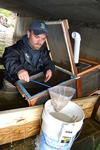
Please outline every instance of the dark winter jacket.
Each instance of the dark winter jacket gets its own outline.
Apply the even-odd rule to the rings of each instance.
[[[15,44],[12,46],[6,48],[4,53],[3,56],[3,61],[5,69],[5,79],[12,83],[13,84],[18,80],[18,76],[17,75],[18,71],[21,71],[19,70],[24,69],[28,71],[29,75],[30,76],[38,73],[42,71],[45,73],[48,69],[51,69],[52,72],[54,72],[54,65],[50,58],[49,53],[46,47],[46,46],[43,45],[40,49],[39,51],[40,51],[39,55],[37,56],[39,57],[36,63],[34,63],[34,60],[32,58],[32,54],[28,52],[27,46],[24,44],[23,40],[21,40],[19,41]]]

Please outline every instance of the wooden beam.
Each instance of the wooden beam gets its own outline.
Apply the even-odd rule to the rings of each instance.
[[[11,110],[5,111],[0,112],[0,145],[23,139],[27,138],[28,137],[33,136],[39,133],[41,124],[40,125],[41,120],[41,117],[43,109],[43,105],[38,105],[40,106],[36,106],[24,108]],[[94,96],[87,97],[76,99],[72,99],[72,101],[80,106],[83,110],[85,114],[85,118],[90,118],[96,102],[98,98],[98,96],[96,95]]]
[[[80,61],[83,62],[87,63],[91,65],[95,65],[99,64],[99,63],[92,60],[91,60],[84,58],[79,58]]]
[[[82,96],[82,83],[81,78],[78,78],[76,81],[77,90],[76,88],[77,92],[77,98],[81,98]]]
[[[94,108],[94,106],[99,96],[97,95],[93,95],[95,96],[85,97],[78,99],[74,99],[73,102],[74,102],[80,106],[83,110],[85,115],[85,118],[90,118],[92,114],[92,112]]]
[[[24,99],[25,97],[25,101],[26,100],[30,99],[28,97],[22,90],[18,85],[17,83],[16,86],[16,87],[19,92]]]
[[[69,59],[71,59],[70,61],[72,64],[71,65],[72,69],[71,67],[73,73],[74,70],[75,76],[78,72],[77,67],[75,66],[73,53],[70,39],[68,29],[69,29],[68,25],[68,21],[66,20],[63,21],[66,33],[67,41],[69,46],[70,54]],[[70,57],[71,57],[72,58],[70,58]]]
[[[96,70],[96,69],[100,69],[100,64],[96,65],[84,71],[82,71],[82,72],[77,74],[77,77],[81,77],[84,76],[84,75]]]
[[[34,106],[38,100],[39,98],[39,96],[35,96],[35,97],[27,100],[29,105],[30,106]]]
[[[43,107],[43,105],[41,105],[39,106],[30,107],[24,108],[11,110],[5,111],[0,112],[0,146],[1,144],[10,143],[11,141],[15,141],[27,138],[28,137],[36,135],[40,130],[40,124],[41,118]]]

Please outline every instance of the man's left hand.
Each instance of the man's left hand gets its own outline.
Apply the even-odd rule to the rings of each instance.
[[[52,76],[52,71],[50,69],[46,71],[46,73],[44,82],[47,82],[49,79],[50,81],[50,79]]]

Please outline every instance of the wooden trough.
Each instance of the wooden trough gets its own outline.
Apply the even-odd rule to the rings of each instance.
[[[50,22],[45,22],[48,26],[49,34],[47,42],[48,51],[49,49],[51,57],[55,64],[56,68],[55,72],[52,78],[47,84],[52,87],[52,86],[61,85],[68,86],[72,87],[76,89],[76,93],[73,98],[73,101],[76,103],[84,110],[85,114],[85,118],[90,118],[93,111],[94,106],[98,98],[98,96],[97,95],[93,96],[88,96],[95,91],[100,89],[100,69],[99,71],[100,66],[100,62],[97,61],[93,59],[89,59],[89,57],[85,53],[86,58],[84,58],[80,55],[80,69],[75,65],[74,60],[73,53],[69,36],[69,31],[68,33],[69,28],[67,19],[62,21]],[[43,108],[43,104],[48,100],[50,99],[50,96],[48,92],[47,88],[42,87],[34,83],[23,83],[22,81],[20,85],[17,81],[16,86],[17,88],[21,94],[26,100],[31,107],[28,107],[15,109],[3,111],[0,112],[0,144],[11,143],[9,142],[15,141],[29,137],[38,134],[40,130],[41,121],[41,117]],[[35,81],[43,82],[44,78],[43,72],[38,74],[32,77],[32,79],[37,80]],[[89,67],[81,67],[81,66],[84,62]]]
[[[0,114],[0,136],[0,145],[8,143],[12,143],[12,141],[16,141],[19,140],[24,139],[31,136],[36,135],[39,133],[41,124],[41,118],[43,107],[43,105],[39,105],[41,106],[34,106],[26,108],[13,109],[13,110],[2,111]],[[92,114],[94,107],[95,104],[98,98],[98,96],[96,95],[94,96],[92,96],[79,99],[77,101],[77,98],[74,102],[80,106],[83,110],[85,114],[85,118],[90,118]]]

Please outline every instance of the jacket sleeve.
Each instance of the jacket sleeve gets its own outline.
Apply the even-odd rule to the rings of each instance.
[[[5,51],[3,55],[3,63],[5,68],[8,73],[8,74],[12,75],[17,74],[19,70],[23,69],[23,66],[20,62],[20,55],[17,49],[16,50],[16,46],[15,48],[13,47],[7,47],[9,48],[5,48]]]
[[[43,58],[44,64],[44,72],[46,72],[49,68],[52,72],[53,74],[55,70],[55,68],[54,64],[49,55],[49,51],[46,49],[45,48],[44,54],[42,60]]]

